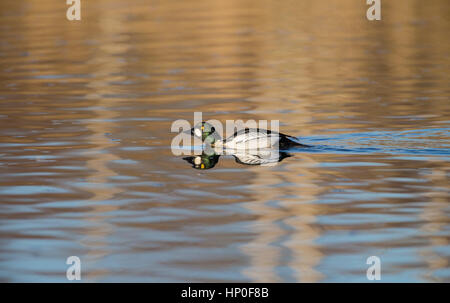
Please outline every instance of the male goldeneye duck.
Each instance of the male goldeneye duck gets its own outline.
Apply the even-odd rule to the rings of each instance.
[[[201,122],[191,129],[191,134],[216,147],[221,147],[229,149],[251,149],[272,148],[277,147],[280,149],[288,149],[294,147],[310,147],[310,146],[299,143],[295,137],[280,133],[258,128],[247,128],[237,131],[232,136],[222,141],[215,131],[215,128],[210,124],[206,122]]]

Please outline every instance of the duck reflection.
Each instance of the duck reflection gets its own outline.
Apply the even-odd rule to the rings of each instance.
[[[203,151],[201,155],[189,156],[182,159],[186,161],[191,164],[192,164],[192,167],[196,169],[209,169],[214,167],[217,163],[220,157],[221,156],[216,154],[210,155],[208,155],[204,152]]]
[[[245,165],[249,165],[272,166],[276,165],[284,159],[293,156],[286,152],[275,150],[257,150],[245,150],[234,152],[228,152],[223,155],[225,156],[230,155],[234,157],[237,163]],[[209,169],[214,167],[218,163],[219,159],[222,155],[221,154],[213,153],[212,154],[208,153],[203,150],[201,155],[196,155],[182,158],[186,161],[191,164],[193,168],[198,169]]]

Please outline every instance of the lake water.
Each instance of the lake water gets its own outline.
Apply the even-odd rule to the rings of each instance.
[[[271,1],[261,0],[200,1],[82,0],[82,21],[67,21],[65,1],[0,1],[0,282],[65,282],[68,256],[80,257],[82,282],[366,282],[367,258],[374,255],[381,259],[381,282],[450,282],[450,210],[449,206],[450,144],[450,21],[450,1],[382,1],[382,21],[367,22],[365,1]],[[233,157],[221,157],[213,169],[199,170],[171,152],[172,122],[179,119],[193,120],[193,112],[202,112],[204,119],[280,120],[280,131],[295,136],[312,148],[291,150],[291,156],[274,166],[249,166],[236,163]]]

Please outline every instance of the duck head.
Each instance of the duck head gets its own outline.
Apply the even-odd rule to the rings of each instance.
[[[194,126],[191,130],[191,134],[196,137],[202,139],[202,141],[206,141],[212,144],[214,143],[216,139],[214,126],[206,122],[201,122]]]

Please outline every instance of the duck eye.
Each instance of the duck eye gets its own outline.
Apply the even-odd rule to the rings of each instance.
[[[213,127],[211,127],[211,132],[215,132],[215,128]]]

